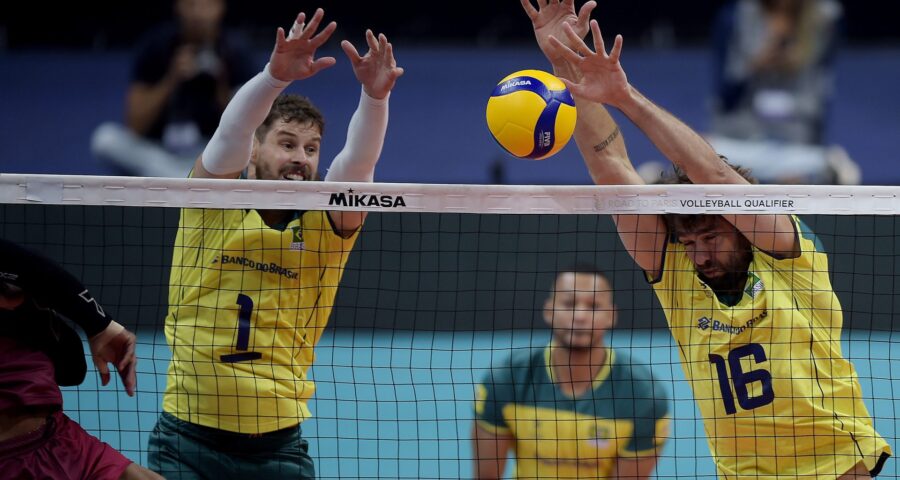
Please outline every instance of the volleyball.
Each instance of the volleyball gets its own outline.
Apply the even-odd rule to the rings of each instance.
[[[486,115],[488,127],[493,137],[501,147],[516,157],[540,160],[545,159],[555,154],[565,146],[571,138],[576,122],[576,111],[573,99],[565,84],[554,75],[540,70],[522,70],[511,74],[501,80],[495,87],[488,101]]]

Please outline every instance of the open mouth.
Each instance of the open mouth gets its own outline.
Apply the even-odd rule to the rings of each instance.
[[[309,167],[305,165],[293,165],[282,169],[282,178],[286,180],[297,181],[303,181],[310,180],[311,174]]]

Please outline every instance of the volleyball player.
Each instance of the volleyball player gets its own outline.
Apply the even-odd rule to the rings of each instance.
[[[493,366],[476,389],[476,421],[474,429],[475,479],[502,479],[509,450],[515,451],[517,478],[650,478],[668,431],[669,400],[663,385],[654,379],[646,367],[633,364],[627,352],[607,347],[604,342],[605,335],[614,325],[616,316],[612,288],[608,280],[592,265],[576,265],[558,272],[543,309],[543,317],[552,331],[551,344],[542,348],[518,350]]]
[[[102,385],[108,385],[110,378],[108,363],[113,363],[120,374],[125,391],[133,397],[135,390],[135,336],[112,319],[81,283],[65,270],[47,258],[12,242],[0,239],[0,478],[80,479],[102,480],[111,479],[160,479],[158,475],[136,464],[108,445],[88,433],[63,413],[61,386],[74,386],[83,383],[87,368],[80,336],[60,318],[67,318],[79,325],[87,334],[94,363],[101,375]]]
[[[366,213],[358,212],[258,210],[182,209],[173,258],[165,333],[172,350],[162,414],[149,439],[150,466],[170,478],[314,478],[314,466],[298,425],[311,414],[306,404],[316,388],[307,376],[315,346],[326,326],[343,270]],[[308,181],[317,179],[324,122],[320,112],[305,98],[281,93],[293,81],[308,78],[337,62],[333,57],[315,58],[316,51],[336,30],[334,21],[317,32],[325,12],[319,8],[310,19],[300,12],[288,36],[280,27],[268,65],[238,91],[227,107],[209,144],[194,165],[192,177],[235,179],[244,175],[255,179]],[[365,32],[369,51],[362,57],[348,40],[341,44],[361,85],[359,105],[351,120],[346,145],[332,162],[325,181],[372,182],[388,122],[388,97],[403,69],[398,68],[386,36]]]
[[[842,309],[830,283],[827,258],[813,234],[793,215],[760,214],[756,215],[619,215],[613,217],[625,247],[647,276],[663,308],[704,421],[708,442],[720,475],[724,478],[857,478],[877,475],[892,450],[875,430],[852,365],[841,354]],[[620,35],[608,55],[596,20],[590,22],[595,49],[591,50],[570,26],[563,25],[564,37],[548,39],[550,47],[578,74],[564,80],[575,99],[579,114],[576,141],[596,184],[643,184],[628,158],[618,128],[601,105],[614,106],[634,122],[676,167],[679,182],[703,184],[747,184],[751,181],[717,154],[697,133],[639,93],[629,82],[619,60],[623,48]]]

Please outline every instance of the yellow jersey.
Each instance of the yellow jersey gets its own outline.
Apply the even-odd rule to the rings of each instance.
[[[591,389],[575,397],[564,392],[556,385],[549,361],[550,346],[540,349],[521,349],[491,369],[476,387],[475,417],[479,427],[495,434],[505,434],[513,436],[516,461],[515,479],[554,479],[609,478],[619,457],[633,458],[658,455],[668,434],[669,422],[669,397],[661,382],[655,380],[645,366],[633,363],[627,354],[610,349],[608,359],[595,378]]]
[[[169,310],[165,322],[165,333],[172,352],[163,404],[165,411],[185,421],[213,428],[242,433],[264,433],[296,425],[311,414],[305,402],[314,394],[314,384],[306,376],[314,358],[313,349],[326,326],[345,265],[358,233],[346,239],[335,233],[326,212],[316,211],[302,212],[289,221],[283,231],[267,226],[256,210],[182,209],[174,248],[169,293]]]
[[[700,278],[680,242],[668,242],[661,275],[652,283],[680,352],[682,366],[704,421],[708,443],[721,478],[837,478],[862,460],[870,470],[879,469],[891,448],[874,429],[872,419],[864,403],[854,367],[841,353],[842,310],[829,279],[828,259],[812,233],[795,217],[801,253],[796,259],[778,259],[754,247],[746,286],[740,299],[732,306],[722,302]]]

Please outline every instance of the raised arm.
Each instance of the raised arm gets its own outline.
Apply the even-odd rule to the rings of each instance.
[[[576,103],[578,117],[574,137],[595,184],[620,184],[643,183],[630,163],[623,139],[616,123],[602,103],[590,101],[572,92]],[[538,45],[551,64],[556,75],[573,82],[582,80],[582,71],[565,58],[564,50],[554,46],[550,38],[561,39],[567,48],[572,48],[583,40],[589,30],[589,17],[596,4],[593,0],[585,3],[576,15],[573,0],[562,0],[538,1],[538,8],[533,7],[530,0],[520,0],[523,8],[531,21]],[[567,27],[576,33],[574,37],[566,36]]]
[[[250,162],[254,132],[262,124],[279,94],[293,81],[308,78],[337,63],[333,57],[315,58],[315,51],[330,38],[336,27],[336,22],[331,22],[316,34],[325,12],[320,8],[315,13],[307,26],[305,13],[300,12],[288,36],[280,26],[276,33],[276,42],[268,64],[263,70],[240,88],[224,111],[217,129],[204,151],[195,163],[192,176],[196,178],[237,178]]]
[[[578,85],[586,82],[585,75],[591,74],[591,81],[604,81],[627,82],[623,71],[608,67],[598,72],[592,71],[585,72],[582,65],[573,61],[567,53],[576,48],[587,49],[583,39],[589,29],[589,13],[596,6],[594,2],[587,2],[576,16],[572,0],[551,0],[549,4],[534,8],[528,0],[521,0],[523,7],[531,20],[539,46],[553,65],[555,73],[569,85]],[[574,138],[594,182],[599,185],[627,185],[644,183],[631,164],[620,129],[603,104],[581,94],[581,90],[570,88],[576,103],[577,119]],[[653,274],[660,270],[665,237],[665,225],[661,217],[654,215],[617,215],[612,216],[624,246],[641,268]],[[598,52],[606,53],[598,30],[594,34]],[[596,25],[596,21],[591,21],[590,25]],[[614,64],[619,65],[616,58]]]
[[[632,87],[628,95],[619,107],[650,139],[659,150],[677,166],[682,168],[694,184],[749,184],[749,182],[719,156],[701,136],[674,116],[656,105]],[[797,256],[798,240],[790,215],[736,215],[732,214],[722,216],[737,228],[755,247],[779,257],[793,257]]]
[[[364,56],[360,56],[353,44],[345,39],[341,44],[342,48],[350,61],[355,75],[362,86],[360,102],[350,121],[345,145],[333,161],[325,177],[326,181],[372,182],[374,178],[374,170],[382,150],[388,122],[388,102],[390,93],[399,77],[403,74],[403,69],[397,66],[393,53],[393,47],[384,34],[375,35],[371,30],[366,30],[366,39],[369,50]],[[334,211],[329,213],[337,230],[345,235],[358,229],[365,217],[365,212],[346,212]]]
[[[612,50],[607,55],[597,21],[591,21],[591,28],[595,41],[596,52],[591,50],[570,26],[566,28],[566,37],[576,48],[570,48],[557,39],[552,39],[553,45],[559,48],[567,60],[582,71],[583,78],[579,83],[573,83],[563,79],[574,95],[616,107],[641,129],[654,144],[673,164],[682,169],[694,184],[748,184],[746,180],[725,162],[700,135],[668,112],[654,104],[629,83],[619,61],[623,41],[621,35],[617,36]],[[758,248],[777,255],[792,256],[795,250],[796,236],[789,215],[731,215],[724,217],[731,222]],[[658,273],[657,269],[649,269],[641,264],[650,273]]]
[[[576,13],[573,0],[538,0],[537,8],[528,0],[520,0],[523,9],[531,21],[537,43],[542,52],[551,64],[556,75],[575,80],[580,79],[580,72],[567,61],[561,51],[553,46],[550,41],[551,36],[565,40],[564,33],[564,25],[570,25],[581,39],[589,32],[589,16],[596,6],[596,1],[592,0],[585,3],[580,10]]]

